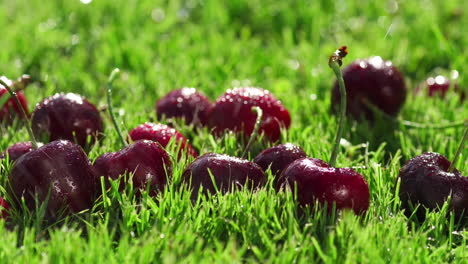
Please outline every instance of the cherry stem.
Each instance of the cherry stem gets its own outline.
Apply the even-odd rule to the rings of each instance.
[[[111,73],[108,79],[107,86],[107,96],[108,108],[111,119],[116,130],[122,145],[126,148],[127,144],[124,139],[122,135],[122,133],[118,124],[116,120],[115,115],[113,110],[112,97],[112,89],[113,83],[115,79],[120,71],[117,67]]]
[[[340,64],[334,60],[329,61],[329,65],[334,72],[337,78],[339,86],[340,92],[340,109],[338,129],[337,132],[333,148],[329,163],[331,167],[335,166],[338,154],[344,126],[344,122],[346,114],[346,92],[344,80],[340,68]]]
[[[464,147],[466,140],[467,142],[468,136],[468,127],[465,129],[464,135],[456,152],[452,162],[451,163],[449,167],[448,172],[452,173],[454,171],[456,162],[457,162],[459,158]],[[468,122],[467,120],[467,125],[468,126]]]
[[[257,137],[259,132],[260,124],[261,126],[261,121],[263,116],[263,112],[261,108],[257,106],[253,106],[251,110],[257,114],[257,117],[255,123],[254,128],[252,132],[248,142],[244,151],[241,156],[242,159],[246,158],[247,154],[249,151],[253,142]]]
[[[467,121],[459,121],[443,124],[428,124],[415,122],[401,119],[398,119],[386,113],[374,105],[369,102],[365,100],[362,102],[374,112],[394,122],[402,125],[409,128],[435,129],[442,129],[453,128],[463,126],[465,126],[466,122]]]
[[[23,74],[15,83],[14,81],[10,88],[11,89],[15,92],[21,91],[25,89],[31,81],[31,77],[29,75]],[[9,94],[6,94],[1,97],[0,98],[0,107],[2,106],[9,100],[10,96]],[[0,79],[5,77],[1,76]]]
[[[5,83],[1,78],[0,80],[0,84],[5,87],[8,92],[15,102],[20,110],[21,114],[22,114],[24,119],[27,121],[27,125],[26,128],[30,138],[32,144],[32,148],[35,149],[39,148],[30,125],[30,121],[25,111],[16,94],[10,87],[9,85]]]

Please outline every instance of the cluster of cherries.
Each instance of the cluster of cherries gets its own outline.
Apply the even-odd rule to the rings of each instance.
[[[242,188],[258,189],[267,182],[266,171],[270,170],[277,191],[293,189],[298,203],[303,206],[313,206],[317,201],[331,208],[353,210],[357,215],[368,210],[370,197],[368,184],[363,176],[351,168],[334,168],[339,144],[344,116],[340,114],[340,125],[330,163],[308,157],[301,147],[288,143],[274,146],[263,151],[253,161],[216,153],[208,153],[198,157],[197,152],[183,135],[173,128],[164,124],[144,123],[130,131],[129,138],[134,142],[129,144],[122,136],[112,112],[111,87],[117,71],[113,71],[108,83],[108,105],[111,116],[123,146],[120,151],[102,154],[92,164],[83,149],[97,142],[103,135],[103,122],[96,107],[80,95],[72,93],[54,95],[37,104],[31,116],[31,130],[28,126],[31,141],[17,143],[9,147],[2,155],[13,163],[8,176],[12,203],[19,205],[23,199],[30,209],[36,208],[36,201],[47,202],[47,215],[55,219],[64,207],[66,213],[78,212],[91,208],[101,186],[99,178],[104,177],[107,186],[110,180],[123,179],[121,175],[130,174],[133,186],[139,190],[148,190],[150,195],[161,193],[172,176],[172,160],[166,149],[170,141],[174,141],[178,147],[177,160],[190,156],[195,158],[182,174],[182,181],[190,186],[193,198],[202,193],[208,195],[218,192],[226,193]],[[184,88],[170,92],[156,103],[157,118],[183,118],[187,124],[209,127],[216,135],[222,135],[226,130],[233,131],[253,141],[259,132],[270,142],[279,142],[282,129],[288,129],[291,122],[288,110],[269,91],[254,87],[244,87],[229,90],[212,103],[194,88]],[[344,69],[344,82],[340,72],[341,60],[348,52],[343,48],[335,52],[328,62],[339,78],[332,92],[333,105],[341,105],[340,113],[348,112],[352,117],[374,119],[372,106],[392,116],[396,116],[403,104],[406,96],[406,89],[402,75],[393,64],[378,57],[355,61]],[[440,207],[451,194],[450,206],[459,214],[468,207],[468,180],[452,167],[446,158],[436,153],[425,153],[408,161],[400,171],[400,195],[406,208],[418,203],[432,209]],[[0,98],[8,98],[0,110],[0,120],[7,125],[15,115],[28,119],[27,102],[21,90],[27,85],[27,78],[22,78],[15,82],[2,78],[0,82]],[[7,217],[9,208],[8,203],[0,197],[1,216]],[[36,138],[51,143],[41,144],[36,142]],[[11,93],[11,98],[6,97],[8,89]],[[127,182],[121,180],[122,188]]]

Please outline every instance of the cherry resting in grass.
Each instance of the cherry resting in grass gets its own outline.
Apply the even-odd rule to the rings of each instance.
[[[29,152],[23,155],[14,163],[9,176],[9,180],[16,202],[20,203],[22,197],[24,198],[27,206],[31,209],[35,209],[35,196],[39,202],[47,202],[47,215],[53,218],[57,217],[62,207],[67,207],[66,213],[70,212],[77,212],[91,208],[95,194],[95,180],[91,164],[86,155],[81,147],[67,140],[57,140]]]
[[[185,87],[170,92],[156,102],[156,108],[157,116],[160,121],[164,115],[167,118],[184,118],[186,124],[205,125],[207,124],[208,114],[212,106],[212,105],[208,98],[194,88]]]
[[[347,53],[346,47],[342,47],[333,54],[330,59],[329,64],[337,76],[340,88],[342,94],[340,108],[340,117],[337,134],[334,146],[330,160],[330,165],[319,159],[308,158],[304,158],[296,160],[287,166],[283,171],[278,181],[278,187],[286,185],[292,190],[297,189],[297,194],[296,199],[301,206],[313,206],[316,201],[327,205],[329,209],[334,205],[339,209],[351,209],[357,214],[365,212],[369,206],[369,187],[363,176],[352,169],[348,168],[334,168],[339,147],[346,110],[346,92],[343,79],[340,70],[341,60]]]
[[[36,105],[32,115],[32,127],[33,131],[38,138],[50,141],[61,139],[69,140],[78,144],[83,147],[87,146],[87,140],[89,136],[91,139],[90,143],[92,144],[102,136],[103,126],[103,122],[98,111],[95,106],[86,99],[80,95],[72,93],[65,94],[61,93],[47,98]]]
[[[10,207],[8,203],[1,197],[0,198],[0,219],[6,219],[9,215],[8,210],[9,212]]]
[[[456,92],[460,92],[459,93],[461,100],[464,100],[465,94],[463,90],[461,92],[459,86],[455,83],[453,83],[454,79],[452,81],[448,78],[442,75],[438,75],[436,76],[427,78],[423,85],[417,88],[416,92],[424,93],[431,97],[436,97],[436,96],[444,98],[449,90],[452,89]]]
[[[47,202],[46,211],[46,217],[54,219],[61,213],[61,209],[64,208],[64,213],[77,212],[91,208],[95,196],[94,187],[95,179],[90,161],[81,147],[69,141],[63,140],[54,141],[39,148],[30,127],[26,126],[30,137],[33,149],[18,158],[13,164],[8,176],[12,194],[18,207],[21,203],[23,198],[26,205],[33,211],[36,207],[36,198],[39,203]],[[7,89],[18,105],[21,105],[16,95],[8,86],[2,83]],[[25,112],[21,108],[24,119],[29,120]]]
[[[0,123],[5,122],[3,121],[11,122],[14,116],[22,118],[20,107],[16,104],[13,98],[9,97],[7,90],[3,84],[0,84]],[[16,90],[16,93],[21,106],[27,114],[28,113],[27,102],[25,95],[20,91],[23,89],[29,84],[29,76],[23,75],[16,83],[3,76],[0,77],[0,78],[6,85],[10,86],[14,90]]]
[[[403,76],[395,66],[390,61],[386,61],[377,55],[368,59],[359,59],[354,61],[349,65],[343,69],[343,77],[346,88],[348,105],[347,110],[348,114],[358,119],[362,117],[371,120],[374,118],[373,111],[369,105],[370,104],[382,111],[387,115],[395,117],[399,112],[405,101],[407,91]],[[332,92],[332,109],[337,110],[341,98],[340,94],[339,83],[335,82]]]
[[[230,89],[216,100],[210,113],[208,124],[217,134],[221,134],[226,130],[231,130],[237,132],[243,132],[246,138],[250,136],[253,130],[256,118],[255,114],[251,112],[252,107],[257,106],[263,110],[263,118],[261,123],[260,132],[264,134],[266,138],[273,142],[280,138],[281,128],[289,128],[291,120],[289,112],[269,91],[254,87],[246,87]]]
[[[194,157],[198,156],[197,152],[183,135],[175,129],[166,125],[162,124],[158,124],[152,123],[147,122],[142,124],[131,130],[129,134],[130,138],[134,141],[139,140],[149,140],[157,142],[163,147],[166,148],[171,139],[174,139],[176,144],[180,144],[180,148],[178,152],[178,158],[180,159],[184,151],[186,150],[188,156]]]
[[[203,187],[204,192],[214,194],[217,190],[222,193],[226,193],[232,191],[232,187],[237,188],[243,188],[247,183],[250,188],[257,188],[264,185],[266,182],[266,177],[262,169],[256,164],[247,160],[216,153],[207,153],[194,160],[184,171],[182,177],[183,182],[190,184],[193,190],[193,196],[196,196],[200,187]]]
[[[274,178],[274,184],[276,184],[279,177],[281,173],[289,164],[298,159],[307,157],[307,155],[302,148],[291,143],[287,143],[285,144],[281,144],[267,149],[258,154],[253,161],[258,164],[265,172],[269,167],[271,171]]]
[[[464,148],[464,144],[468,137],[468,128],[467,128],[461,143],[458,149],[453,162],[451,162],[445,157],[438,153],[426,152],[407,161],[401,169],[399,175],[400,181],[400,189],[399,193],[403,206],[407,211],[407,213],[411,213],[413,208],[419,205],[432,210],[441,208],[445,201],[450,197],[449,208],[454,211],[455,215],[458,217],[462,215],[468,216],[468,177],[462,175],[454,166]],[[419,217],[423,218],[424,212],[422,207],[417,213]]]
[[[0,154],[0,159],[4,159],[8,154],[9,157],[9,161],[12,162],[16,161],[18,158],[27,153],[33,150],[34,150],[33,144],[30,140],[25,142],[19,142],[12,145],[5,150],[5,152]],[[38,142],[38,147],[44,146],[43,145],[43,144]]]
[[[126,143],[117,124],[113,111],[112,99],[112,83],[116,76],[119,70],[115,69],[109,78],[108,85],[108,100],[109,112],[123,147],[120,151],[110,153],[106,153],[97,158],[94,163],[94,166],[97,176],[104,176],[107,182],[109,178],[114,180],[127,173],[132,174],[132,181],[135,188],[141,191],[149,188],[149,195],[155,195],[163,189],[172,173],[172,164],[169,155],[159,143],[148,140],[140,140],[128,145]],[[121,191],[125,184],[124,182],[121,187]]]
[[[242,188],[246,185],[253,189],[263,186],[266,182],[266,177],[261,167],[254,163],[244,159],[247,154],[252,143],[258,135],[263,113],[260,107],[253,107],[252,110],[257,113],[257,117],[254,126],[252,134],[244,151],[241,158],[232,157],[227,155],[212,153],[208,153],[195,159],[186,169],[183,173],[182,177],[182,181],[191,186],[192,190],[192,197],[196,197],[201,186],[205,194],[212,194],[218,191],[225,193],[232,191],[235,189]]]

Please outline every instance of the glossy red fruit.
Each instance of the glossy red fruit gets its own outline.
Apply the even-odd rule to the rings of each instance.
[[[147,140],[151,140],[157,142],[162,145],[165,149],[171,139],[174,138],[175,142],[180,145],[180,149],[178,153],[178,157],[180,158],[184,150],[186,150],[188,155],[194,157],[198,157],[197,152],[193,148],[185,137],[179,132],[175,129],[163,124],[145,123],[138,126],[132,130],[129,134],[131,139],[134,141],[146,139]]]
[[[345,83],[347,95],[347,113],[356,118],[365,118],[371,120],[374,118],[372,108],[368,106],[370,104],[387,114],[395,117],[399,112],[405,101],[407,91],[403,76],[397,68],[389,61],[384,60],[378,56],[367,59],[359,59],[354,61],[343,69],[343,78]],[[332,92],[332,109],[338,112],[341,98],[337,81],[336,80]]]
[[[99,112],[93,104],[80,95],[72,93],[62,94],[56,94],[44,100],[35,106],[32,116],[32,129],[37,138],[51,141],[59,139],[66,139],[75,142],[83,147],[87,145],[87,138],[91,137],[91,145],[97,139],[102,136],[103,127],[103,123]]]
[[[131,173],[134,187],[140,190],[146,190],[149,184],[150,195],[155,195],[163,189],[172,173],[172,164],[169,155],[158,142],[147,140],[141,140],[133,143],[118,152],[106,153],[97,158],[94,164],[97,177],[103,176],[114,180],[127,173]],[[121,184],[121,191],[125,185]]]
[[[9,215],[8,211],[10,210],[10,207],[8,203],[1,197],[0,198],[0,219],[6,219]]]
[[[91,208],[95,194],[95,178],[91,164],[86,155],[81,147],[69,141],[63,140],[57,140],[43,146],[35,150],[29,152],[20,157],[13,165],[10,171],[9,179],[12,189],[12,195],[19,204],[23,196],[26,204],[31,209],[35,209],[35,196],[39,202],[47,201],[48,193],[51,192],[46,211],[48,218],[56,218],[62,207],[67,208],[64,213],[77,212]]]
[[[439,75],[434,78],[435,77],[430,77],[426,80],[427,90],[429,96],[434,96],[438,95],[444,97],[448,90],[450,86],[450,82],[449,79],[441,75]]]
[[[458,92],[459,91],[459,87],[457,84],[453,84],[453,87],[451,88],[452,84],[452,82],[446,77],[442,75],[438,75],[435,77],[429,77],[422,86],[417,88],[417,92],[423,92],[432,97],[437,96],[444,98],[449,90],[450,89],[454,89],[453,90]],[[459,92],[461,99],[464,100],[465,96],[465,95],[464,91],[460,91],[462,92]]]
[[[257,115],[252,110],[252,106],[259,106],[263,111],[263,116],[260,128],[258,133],[264,133],[267,139],[271,141],[276,141],[280,138],[281,128],[289,128],[291,120],[288,110],[267,90],[254,87],[246,87],[242,88],[235,88],[228,91],[217,99],[209,115],[209,119],[208,124],[216,133],[220,134],[227,130],[231,130],[237,132],[243,132],[247,139],[252,133],[255,123]]]
[[[368,185],[363,176],[352,169],[348,168],[332,168],[325,162],[319,159],[307,158],[303,158],[294,161],[283,171],[278,182],[279,185],[287,185],[293,190],[297,185],[297,197],[298,203],[302,206],[313,206],[316,200],[323,204],[327,204],[329,209],[335,204],[337,209],[352,209],[357,214],[363,213],[368,209],[370,196]]]
[[[307,157],[307,155],[302,148],[291,143],[287,143],[285,144],[281,144],[267,149],[258,154],[253,161],[258,164],[265,172],[269,167],[275,179],[274,184],[276,184],[277,180],[282,172],[289,164],[298,159]]]
[[[450,205],[450,209],[454,211],[456,215],[461,215],[464,210],[466,215],[468,215],[468,177],[463,176],[456,168],[451,174],[448,170],[451,163],[445,157],[438,153],[426,152],[407,161],[401,169],[399,175],[400,181],[400,190],[399,194],[404,208],[408,210],[408,214],[412,212],[411,205],[415,207],[419,205],[432,210],[442,207],[445,201],[451,196]],[[421,210],[417,213],[421,216],[425,213]]]
[[[191,124],[202,125],[206,125],[209,112],[212,106],[212,105],[208,98],[194,88],[189,88],[185,87],[170,92],[156,102],[156,110],[159,121],[164,116],[167,118],[184,118],[186,124]]]
[[[24,142],[19,142],[14,144],[7,148],[4,152],[0,154],[0,159],[1,159],[5,158],[8,154],[9,157],[9,161],[12,162],[16,161],[18,158],[27,153],[33,150],[34,150],[31,141],[28,141]],[[42,143],[38,143],[38,147],[40,147],[44,145]]]
[[[266,182],[266,177],[262,169],[256,164],[250,161],[226,155],[213,153],[208,153],[197,158],[187,167],[182,176],[182,180],[187,184],[191,184],[194,196],[198,193],[199,188],[203,187],[204,192],[213,194],[217,191],[213,183],[213,178],[217,188],[222,193],[226,193],[232,191],[232,185],[235,188],[243,188],[247,183],[250,188],[257,188],[263,186]]]
[[[0,106],[0,123],[5,122],[11,122],[14,117],[24,118],[22,114],[20,109],[16,103],[13,98],[9,98],[4,105]],[[16,93],[19,101],[26,114],[28,114],[27,101],[25,95],[20,91]],[[4,86],[0,84],[0,97],[5,96],[9,96],[8,92]],[[7,84],[11,87],[14,83],[12,81],[2,76],[1,79]]]

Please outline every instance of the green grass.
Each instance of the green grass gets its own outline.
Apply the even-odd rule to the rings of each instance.
[[[465,28],[468,23],[464,0],[398,1],[398,10],[394,9],[394,1],[278,1],[271,0],[193,1],[93,1],[87,6],[77,0],[65,1],[16,0],[0,2],[0,74],[14,78],[27,72],[44,83],[28,87],[27,94],[30,108],[47,96],[57,92],[78,92],[99,106],[105,105],[105,82],[112,69],[117,67],[124,71],[115,83],[114,102],[127,131],[145,121],[155,120],[154,102],[170,90],[183,86],[195,86],[213,99],[234,86],[253,85],[271,90],[292,113],[292,126],[282,139],[302,146],[311,157],[329,160],[337,121],[330,113],[330,90],[335,78],[327,63],[329,55],[339,46],[348,45],[350,53],[343,63],[377,54],[392,60],[406,76],[409,95],[399,118],[426,123],[447,123],[468,118],[468,105],[459,101],[456,94],[450,93],[445,100],[412,95],[415,87],[437,68],[458,71],[460,87],[468,87],[466,71],[468,37]],[[180,185],[181,173],[188,163],[175,163],[172,181],[162,196],[155,198],[144,196],[140,202],[133,197],[131,188],[121,194],[114,189],[98,200],[92,211],[67,218],[53,225],[43,223],[38,213],[24,214],[16,210],[10,224],[0,220],[0,263],[195,263],[204,262],[236,263],[240,262],[281,263],[435,263],[468,261],[468,232],[465,226],[457,224],[445,207],[441,212],[430,212],[424,222],[406,218],[395,192],[395,184],[400,166],[408,159],[425,151],[436,151],[452,159],[463,132],[462,127],[442,130],[410,129],[398,125],[390,129],[387,120],[374,125],[349,121],[343,135],[350,144],[343,147],[336,164],[341,167],[358,166],[371,187],[371,205],[365,216],[356,216],[348,211],[332,217],[320,211],[299,213],[290,193],[276,193],[270,185],[254,193],[245,191],[205,198],[192,204],[189,193]],[[187,127],[179,127],[201,153],[212,152],[240,155],[244,147],[233,135],[214,139],[207,129],[195,132]],[[103,153],[120,149],[119,141],[107,115],[103,114],[106,124],[105,139],[89,151],[91,161]],[[0,149],[28,138],[23,125],[0,127]],[[466,147],[457,164],[458,170],[467,175]],[[1,161],[0,182],[5,183],[10,166]],[[256,143],[250,157],[269,145]],[[0,196],[6,196],[4,188],[0,188]]]

